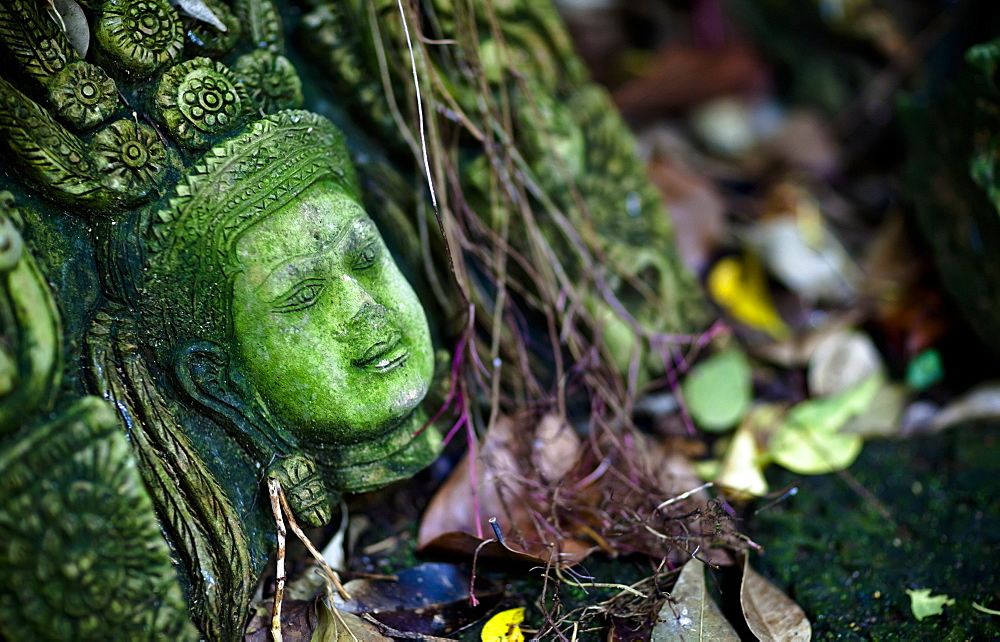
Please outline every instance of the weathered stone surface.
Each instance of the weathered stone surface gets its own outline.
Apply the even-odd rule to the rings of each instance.
[[[13,0],[0,7],[0,51],[11,66],[0,71],[0,146],[0,267],[0,541],[0,634],[15,639],[48,636],[234,640],[243,636],[251,594],[274,545],[274,522],[262,483],[278,478],[300,523],[327,524],[342,493],[369,491],[412,474],[435,459],[441,443],[422,406],[435,378],[435,353],[425,311],[382,237],[389,232],[408,259],[449,266],[449,258],[423,251],[410,200],[384,202],[370,215],[342,132],[324,114],[334,113],[320,83],[305,87],[285,45],[279,9],[269,0],[206,1],[216,21],[199,20],[164,0],[110,0],[82,3],[95,44],[82,60],[42,3]],[[550,4],[498,5],[519,70],[497,55],[497,43],[483,42],[482,54],[489,87],[457,86],[462,104],[472,114],[479,99],[512,101],[517,135],[510,148],[531,153],[523,167],[533,204],[552,215],[539,224],[568,271],[544,287],[586,282],[582,305],[608,329],[608,351],[625,371],[633,348],[664,332],[697,330],[704,308],[672,249],[670,224],[633,151],[633,142],[602,91],[589,85]],[[321,30],[323,55],[342,62],[337,95],[368,111],[362,127],[394,152],[404,148],[403,135],[392,127],[371,32],[330,31],[310,18],[308,28]],[[487,227],[504,225],[495,170],[464,140],[463,186]],[[393,48],[403,52],[399,21],[386,22]],[[441,28],[455,30],[460,21],[440,2]],[[453,60],[431,62],[464,83]],[[517,71],[529,80],[523,87],[507,84]],[[314,8],[317,16],[342,8],[332,3]],[[515,230],[511,242],[540,241]]]

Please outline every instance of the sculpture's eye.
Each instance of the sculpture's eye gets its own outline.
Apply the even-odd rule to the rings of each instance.
[[[354,270],[363,270],[372,267],[375,263],[380,251],[377,241],[371,241],[362,247],[356,254],[352,266]]]
[[[319,280],[307,280],[296,285],[289,294],[275,304],[274,309],[275,312],[284,313],[300,311],[312,306],[317,300],[324,287],[323,281]]]

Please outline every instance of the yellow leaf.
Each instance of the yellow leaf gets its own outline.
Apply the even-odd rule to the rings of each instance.
[[[524,638],[519,626],[524,619],[525,609],[522,607],[503,611],[493,616],[483,627],[481,636],[482,642],[523,642]]]
[[[707,287],[711,297],[735,319],[749,327],[765,332],[778,340],[790,335],[789,329],[778,313],[772,301],[766,280],[766,276],[759,262],[749,254],[741,259],[735,256],[728,256],[718,261],[712,268],[707,278]]]
[[[753,496],[761,496],[767,493],[768,489],[767,482],[762,473],[759,460],[760,456],[754,435],[748,421],[745,421],[736,432],[727,450],[720,473],[716,482],[727,489],[737,497],[741,499]]]

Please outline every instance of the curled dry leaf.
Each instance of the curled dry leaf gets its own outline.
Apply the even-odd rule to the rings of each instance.
[[[699,272],[706,266],[726,235],[725,218],[725,203],[714,184],[684,165],[683,161],[676,159],[655,158],[649,165],[650,178],[662,194],[674,226],[675,243],[684,263],[694,272]]]
[[[552,538],[542,533],[534,516],[548,512],[544,504],[534,501],[521,481],[526,473],[524,466],[531,462],[548,481],[558,479],[572,468],[579,457],[580,443],[573,430],[554,418],[543,418],[528,457],[524,459],[516,430],[524,430],[509,417],[499,419],[480,444],[474,478],[467,453],[431,501],[422,518],[418,536],[418,547],[457,553],[475,552],[481,542],[496,538],[489,518],[495,518],[501,533],[512,540],[504,546],[489,546],[479,551],[480,555],[499,554],[503,558],[514,559],[523,554],[529,559],[547,561],[553,556]],[[557,560],[575,562],[583,558],[592,546],[568,537],[563,539]]]
[[[808,376],[809,391],[812,396],[822,396],[838,394],[859,384],[870,376],[883,371],[882,360],[872,340],[867,334],[854,330],[847,330],[824,338],[817,347],[810,361]]]
[[[684,565],[667,601],[659,612],[651,637],[651,642],[677,642],[693,640],[711,640],[719,642],[735,642],[740,639],[736,632],[723,615],[720,609],[707,593],[704,575],[705,564],[698,560],[692,558]]]
[[[85,13],[75,0],[53,0],[54,11],[59,15],[61,25],[70,44],[81,58],[85,58],[89,49],[90,37],[90,28]]]
[[[935,431],[940,430],[966,422],[996,420],[1000,415],[1000,382],[994,381],[981,384],[945,407],[932,418],[929,424],[929,431]]]
[[[870,245],[864,261],[865,280],[863,290],[865,299],[874,303],[874,319],[886,340],[888,349],[904,357],[911,357],[932,346],[948,331],[953,322],[952,313],[939,288],[929,283],[930,262],[926,253],[917,247],[902,213],[894,211],[887,217]]]
[[[804,611],[792,600],[750,567],[748,558],[745,558],[740,596],[741,606],[748,625],[752,633],[762,640],[778,642],[803,642],[811,639],[811,625]]]
[[[172,3],[179,7],[187,14],[203,22],[205,22],[222,32],[228,31],[226,25],[219,20],[203,0],[172,0]]]

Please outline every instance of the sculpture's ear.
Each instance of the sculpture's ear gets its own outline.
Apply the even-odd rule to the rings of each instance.
[[[212,410],[224,415],[231,415],[235,412],[242,414],[243,406],[245,402],[231,379],[228,354],[216,343],[205,341],[189,343],[177,352],[174,362],[174,372],[182,388],[188,396]]]

